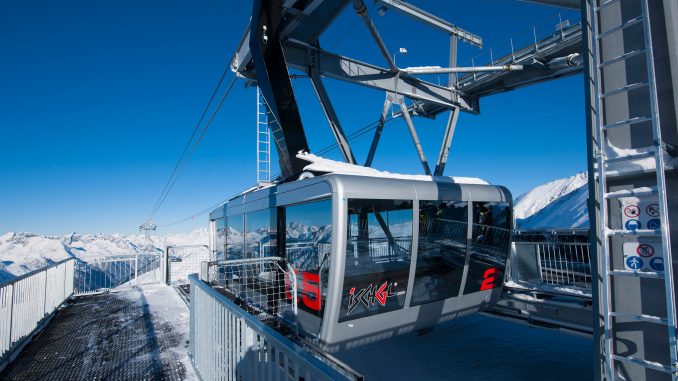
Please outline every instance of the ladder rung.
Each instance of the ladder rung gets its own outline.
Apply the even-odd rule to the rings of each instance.
[[[642,15],[630,20],[629,20],[622,24],[616,27],[610,29],[604,32],[599,34],[596,38],[599,40],[611,34],[622,30],[639,23],[643,21],[643,19]]]
[[[645,152],[641,152],[633,154],[613,157],[614,158],[608,158],[604,161],[608,164],[611,163],[616,163],[616,162],[636,160],[654,156],[654,151],[643,151]]]
[[[632,236],[655,237],[661,237],[661,229],[643,229],[631,230],[611,229],[607,229],[606,233],[609,236]]]
[[[620,55],[600,63],[599,67],[604,67],[627,59],[645,53],[645,49],[641,49],[637,50],[626,53]]]
[[[606,125],[603,126],[603,129],[606,130],[617,127],[625,125],[631,125],[649,121],[653,121],[651,117],[643,116],[641,117],[636,117],[629,119],[623,120]]]
[[[618,0],[607,0],[609,1],[601,2],[603,3],[599,5],[601,6],[596,7],[595,10],[598,11],[614,3],[620,1]]]
[[[629,320],[647,322],[651,323],[664,324],[664,325],[668,324],[668,319],[656,316],[643,314],[635,315],[637,314],[631,314],[616,312],[609,312],[609,315],[613,317]]]
[[[628,363],[652,369],[659,371],[668,373],[672,373],[672,368],[657,362],[653,362],[642,359],[640,359],[630,356],[621,356],[612,354],[611,358],[617,361]]]
[[[614,270],[607,273],[611,276],[621,276],[641,278],[656,279],[663,279],[665,274],[658,272],[645,272],[626,270]]]
[[[648,82],[638,82],[640,83],[635,83],[611,90],[600,95],[601,98],[605,98],[611,96],[626,92],[640,88],[648,86]]]
[[[604,199],[614,199],[626,197],[638,197],[642,196],[655,195],[657,192],[657,187],[655,186],[653,187],[641,187],[628,190],[623,190],[606,193],[604,193]]]

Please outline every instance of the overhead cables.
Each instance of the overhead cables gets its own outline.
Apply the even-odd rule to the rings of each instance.
[[[218,83],[213,92],[198,121],[179,158],[152,210],[147,220],[150,221],[160,208],[164,202],[183,170],[191,159],[201,141],[214,119],[234,85],[237,78],[235,75],[224,92],[218,104],[208,120],[204,125],[197,139],[195,138],[221,86],[225,77],[229,70],[229,66],[227,66],[221,76]]]

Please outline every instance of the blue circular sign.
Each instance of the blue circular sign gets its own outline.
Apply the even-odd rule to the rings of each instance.
[[[641,224],[639,220],[633,219],[629,219],[625,224],[626,231],[627,230],[631,230],[633,231],[641,228]]]
[[[636,256],[631,256],[627,258],[626,259],[626,265],[630,268],[634,270],[642,269],[643,265],[643,261],[640,257]]]
[[[661,224],[659,219],[650,219],[647,223],[647,228],[650,229],[659,229]]]
[[[650,267],[654,270],[659,272],[664,271],[664,262],[662,257],[657,257],[650,260]]]

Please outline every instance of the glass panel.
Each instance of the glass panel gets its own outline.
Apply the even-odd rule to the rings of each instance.
[[[216,243],[215,252],[215,256],[216,260],[221,260],[225,259],[224,252],[225,254],[226,238],[226,227],[224,218],[220,218],[215,221],[215,229],[216,237],[215,241]]]
[[[297,274],[297,283],[299,300],[298,304],[300,309],[321,317],[326,299],[332,236],[332,207],[331,200],[324,200],[284,208],[285,218],[285,256]]]
[[[420,220],[417,265],[411,305],[416,305],[458,296],[460,290],[466,256],[468,224],[468,202],[440,201],[420,201]]]
[[[408,281],[412,240],[412,201],[404,200],[370,200],[348,199],[348,237],[347,241],[344,286],[339,321],[345,321],[403,308]]]
[[[243,259],[243,215],[233,215],[227,217],[227,248],[226,255],[227,259]]]
[[[511,209],[509,203],[483,202],[473,202],[473,226],[471,255],[466,284],[464,290],[464,294],[487,290],[497,287],[501,284],[509,251],[511,237],[510,232]]]
[[[274,209],[268,209],[255,212],[248,213],[245,219],[246,223],[245,236],[245,258],[255,258],[275,255],[276,237],[276,233],[274,228],[275,224],[275,213]]]

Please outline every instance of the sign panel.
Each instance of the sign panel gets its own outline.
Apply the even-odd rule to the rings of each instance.
[[[645,200],[634,197],[620,198],[620,205],[623,229],[627,230],[650,229],[654,230],[655,229],[660,229],[659,208],[657,201],[653,199]]]
[[[642,271],[655,271],[660,272],[664,270],[663,261],[661,242],[659,240],[641,239],[637,242],[625,242],[623,246],[624,266],[625,270]]]

